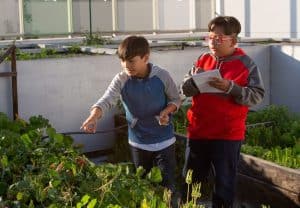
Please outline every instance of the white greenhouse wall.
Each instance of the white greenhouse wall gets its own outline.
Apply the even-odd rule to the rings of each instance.
[[[112,0],[102,1],[96,0],[92,0],[92,28],[94,32],[131,31],[176,31],[202,30],[207,28],[207,24],[214,15],[229,15],[237,17],[240,21],[242,25],[242,30],[241,37],[262,38],[300,38],[300,4],[299,0],[261,0],[257,1],[245,0],[166,0],[162,1],[158,0],[116,0],[115,17],[115,25],[113,19],[113,15]],[[27,4],[29,12],[32,16],[32,21],[24,20],[24,25],[25,33],[45,34],[46,33],[65,33],[69,31],[68,24],[68,17],[67,0],[48,1],[36,0],[29,0]],[[1,0],[0,9],[0,36],[16,35],[20,33],[20,22],[18,0]],[[70,30],[76,33],[89,31],[89,5],[87,0],[72,0],[72,22]],[[155,7],[157,11],[153,11],[153,2],[157,2]]]

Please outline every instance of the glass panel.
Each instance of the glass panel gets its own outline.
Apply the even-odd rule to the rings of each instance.
[[[61,34],[68,33],[68,13],[67,0],[24,0],[24,34],[33,34],[37,35],[42,34]]]
[[[118,0],[117,3],[117,30],[122,31],[150,31],[153,29],[152,16],[152,0]]]
[[[92,14],[92,31],[95,32],[99,32],[112,31],[112,4],[111,0],[92,0],[91,2]],[[86,32],[90,30],[90,25],[89,4],[89,0],[73,0],[72,3],[73,16],[73,20],[74,32],[77,33],[81,33]]]

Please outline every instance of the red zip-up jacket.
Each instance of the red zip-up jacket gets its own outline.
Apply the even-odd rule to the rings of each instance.
[[[192,107],[188,110],[187,117],[189,122],[188,131],[188,139],[199,139],[238,140],[243,140],[245,136],[245,125],[248,111],[248,107],[260,103],[263,99],[265,91],[259,69],[249,56],[246,55],[242,49],[236,48],[234,53],[231,56],[219,58],[209,53],[201,55],[190,72],[187,74],[181,87],[182,93],[188,96],[192,96]],[[219,69],[221,75],[224,79],[231,80],[231,86],[229,92],[219,93],[203,93],[199,92],[191,78],[194,74],[203,72],[214,69]]]

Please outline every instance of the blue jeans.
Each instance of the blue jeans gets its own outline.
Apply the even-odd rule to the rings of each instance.
[[[140,166],[141,166],[145,169],[147,173],[151,170],[152,167],[157,166],[161,171],[163,179],[162,184],[165,187],[169,189],[174,193],[175,193],[175,169],[176,165],[175,152],[175,146],[174,144],[162,150],[158,151],[148,151],[144,150],[131,146],[130,145],[133,162],[136,168]]]
[[[202,182],[206,180],[208,175],[212,167],[214,173],[215,181],[215,185],[212,202],[213,204],[213,208],[217,208],[221,207],[228,208],[233,206],[237,169],[239,158],[241,145],[241,141],[217,140],[196,140],[188,139],[187,142],[186,149],[185,162],[183,170],[184,179],[189,169],[193,169],[193,182]]]

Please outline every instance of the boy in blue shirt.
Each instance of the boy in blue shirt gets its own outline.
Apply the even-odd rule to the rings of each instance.
[[[148,62],[149,61],[150,49],[148,42],[144,37],[130,36],[123,40],[118,49],[118,53],[123,71],[117,74],[113,79],[103,96],[92,106],[89,117],[83,123],[81,128],[85,131],[90,133],[96,131],[96,126],[97,120],[101,118],[103,113],[115,105],[120,98],[124,107],[128,124],[128,135],[132,156],[133,162],[136,167],[142,166],[147,172],[154,166],[158,166],[162,172],[163,180],[163,185],[173,192],[175,191],[175,146],[174,148],[175,138],[171,121],[170,123],[172,113],[178,109],[181,103],[178,91],[176,85],[170,76],[168,72]]]

